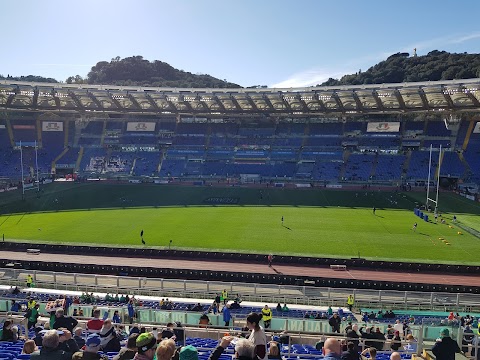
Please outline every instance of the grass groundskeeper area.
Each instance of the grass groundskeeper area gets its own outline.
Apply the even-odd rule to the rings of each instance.
[[[436,223],[431,213],[431,220],[427,223],[413,214],[415,203],[424,203],[425,194],[421,192],[388,192],[371,189],[354,191],[314,189],[260,189],[229,187],[199,187],[152,185],[116,185],[95,183],[90,184],[53,184],[45,186],[38,197],[33,191],[27,193],[27,199],[22,201],[18,192],[0,194],[0,234],[11,240],[51,241],[65,243],[90,243],[126,246],[142,246],[140,232],[144,231],[145,246],[168,246],[171,239],[171,247],[217,250],[338,257],[358,257],[406,261],[479,264],[480,239],[473,230],[480,231],[480,205],[450,193],[441,193],[439,202],[441,215]],[[457,216],[458,222],[452,222],[453,215]],[[414,222],[418,224],[416,230],[412,230]],[[376,215],[372,210],[375,205]]]

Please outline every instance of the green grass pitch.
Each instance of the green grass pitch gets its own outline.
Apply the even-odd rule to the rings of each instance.
[[[358,191],[238,188],[136,185],[80,184],[53,184],[46,187],[39,198],[31,191],[25,201],[18,200],[18,193],[0,194],[0,231],[7,239],[117,245],[124,246],[142,246],[139,232],[143,229],[146,246],[168,246],[170,239],[174,248],[186,248],[337,257],[358,257],[411,261],[479,264],[480,239],[452,223],[452,215],[456,214],[460,224],[480,231],[480,205],[445,192],[440,198],[440,208],[447,223],[425,222],[413,214],[413,206],[424,201],[424,193],[399,193],[374,190]],[[212,198],[236,202],[235,205],[211,204]],[[418,226],[415,232],[411,228],[416,221]],[[374,205],[377,209],[375,216],[371,211]]]

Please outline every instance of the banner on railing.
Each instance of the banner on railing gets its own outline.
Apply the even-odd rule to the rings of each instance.
[[[63,131],[63,122],[59,121],[46,121],[42,122],[42,131],[49,132],[59,132]]]
[[[480,122],[477,122],[474,128],[473,133],[480,133]]]
[[[400,128],[400,122],[369,122],[367,125],[367,132],[399,132]]]
[[[127,125],[127,131],[140,132],[151,132],[155,131],[155,127],[156,123],[152,122],[128,122]]]

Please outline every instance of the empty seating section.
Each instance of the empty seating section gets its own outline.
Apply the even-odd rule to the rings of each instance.
[[[79,153],[79,149],[77,148],[71,148],[57,161],[57,165],[63,165],[67,167],[74,167],[78,158]]]
[[[135,154],[135,166],[133,171],[133,175],[138,176],[158,176],[158,168],[160,160],[160,152],[139,152]]]
[[[309,124],[309,134],[312,135],[342,135],[343,133],[343,124],[341,123],[311,123],[313,124]]]
[[[352,154],[349,158],[346,165],[344,178],[347,180],[352,181],[365,181],[369,179],[372,173],[373,163],[375,159],[375,155],[371,154]]]
[[[407,173],[407,178],[413,180],[428,180],[428,174],[430,151],[413,151],[411,155],[409,167]],[[432,152],[432,163],[431,178],[433,178],[437,167],[438,161],[438,151],[436,152]]]
[[[425,135],[430,136],[446,137],[451,136],[451,132],[448,128],[447,130],[445,123],[442,121],[431,121],[431,120],[427,122],[427,129]]]
[[[442,176],[455,177],[461,177],[465,171],[465,167],[459,158],[457,153],[448,151],[444,153],[441,165],[440,173]]]
[[[402,174],[403,167],[406,157],[405,155],[378,155],[377,160],[374,177],[377,180],[381,180],[400,179]]]
[[[468,133],[471,125],[469,120],[464,120],[450,131],[441,120],[406,121],[401,123],[399,133],[367,132],[368,120],[356,121],[320,123],[306,121],[302,123],[266,122],[250,123],[246,120],[229,123],[182,123],[173,119],[144,121],[156,124],[152,131],[129,131],[126,120],[97,120],[88,122],[63,120],[64,131],[42,131],[40,137],[35,120],[11,121],[8,127],[6,121],[0,122],[0,159],[1,163],[0,176],[18,178],[20,171],[20,155],[11,147],[9,130],[16,142],[22,141],[25,150],[24,159],[26,176],[31,176],[35,167],[33,141],[41,139],[38,154],[39,173],[49,174],[53,161],[61,154],[55,165],[58,169],[75,168],[81,146],[85,149],[78,172],[143,176],[176,177],[187,176],[191,178],[212,177],[238,177],[242,174],[255,175],[273,180],[279,178],[320,181],[399,181],[404,177],[410,180],[425,180],[428,175],[428,150],[431,144],[436,150],[440,145],[446,150],[443,160],[441,175],[461,178],[467,180],[480,181],[479,151],[480,135]],[[434,153],[432,170],[435,175],[439,153]],[[452,151],[463,152],[462,147],[468,134],[468,146],[463,155]],[[411,150],[411,157],[406,164],[406,155],[394,155]],[[347,162],[343,164],[344,154],[350,154]],[[67,151],[63,155],[67,131]],[[162,155],[165,159],[160,169]]]
[[[391,149],[399,148],[400,144],[400,138],[396,136],[383,137],[381,136],[366,136],[359,138],[359,142],[358,145],[365,148]]]
[[[16,144],[20,143],[24,144],[31,145],[38,141],[36,128],[35,121],[24,121],[22,122],[16,122],[12,125],[13,137]]]

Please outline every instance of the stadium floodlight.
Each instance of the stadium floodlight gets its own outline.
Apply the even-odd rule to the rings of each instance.
[[[436,195],[436,199],[430,198],[430,182],[431,176],[432,160],[432,156],[433,146],[431,143],[430,148],[429,160],[428,175],[427,185],[426,198],[426,208],[428,211],[429,201],[435,204],[435,208],[434,213],[437,213],[438,208],[439,192],[440,173],[441,169],[441,163],[442,147],[440,144],[439,151],[439,155],[437,169],[437,176]]]

